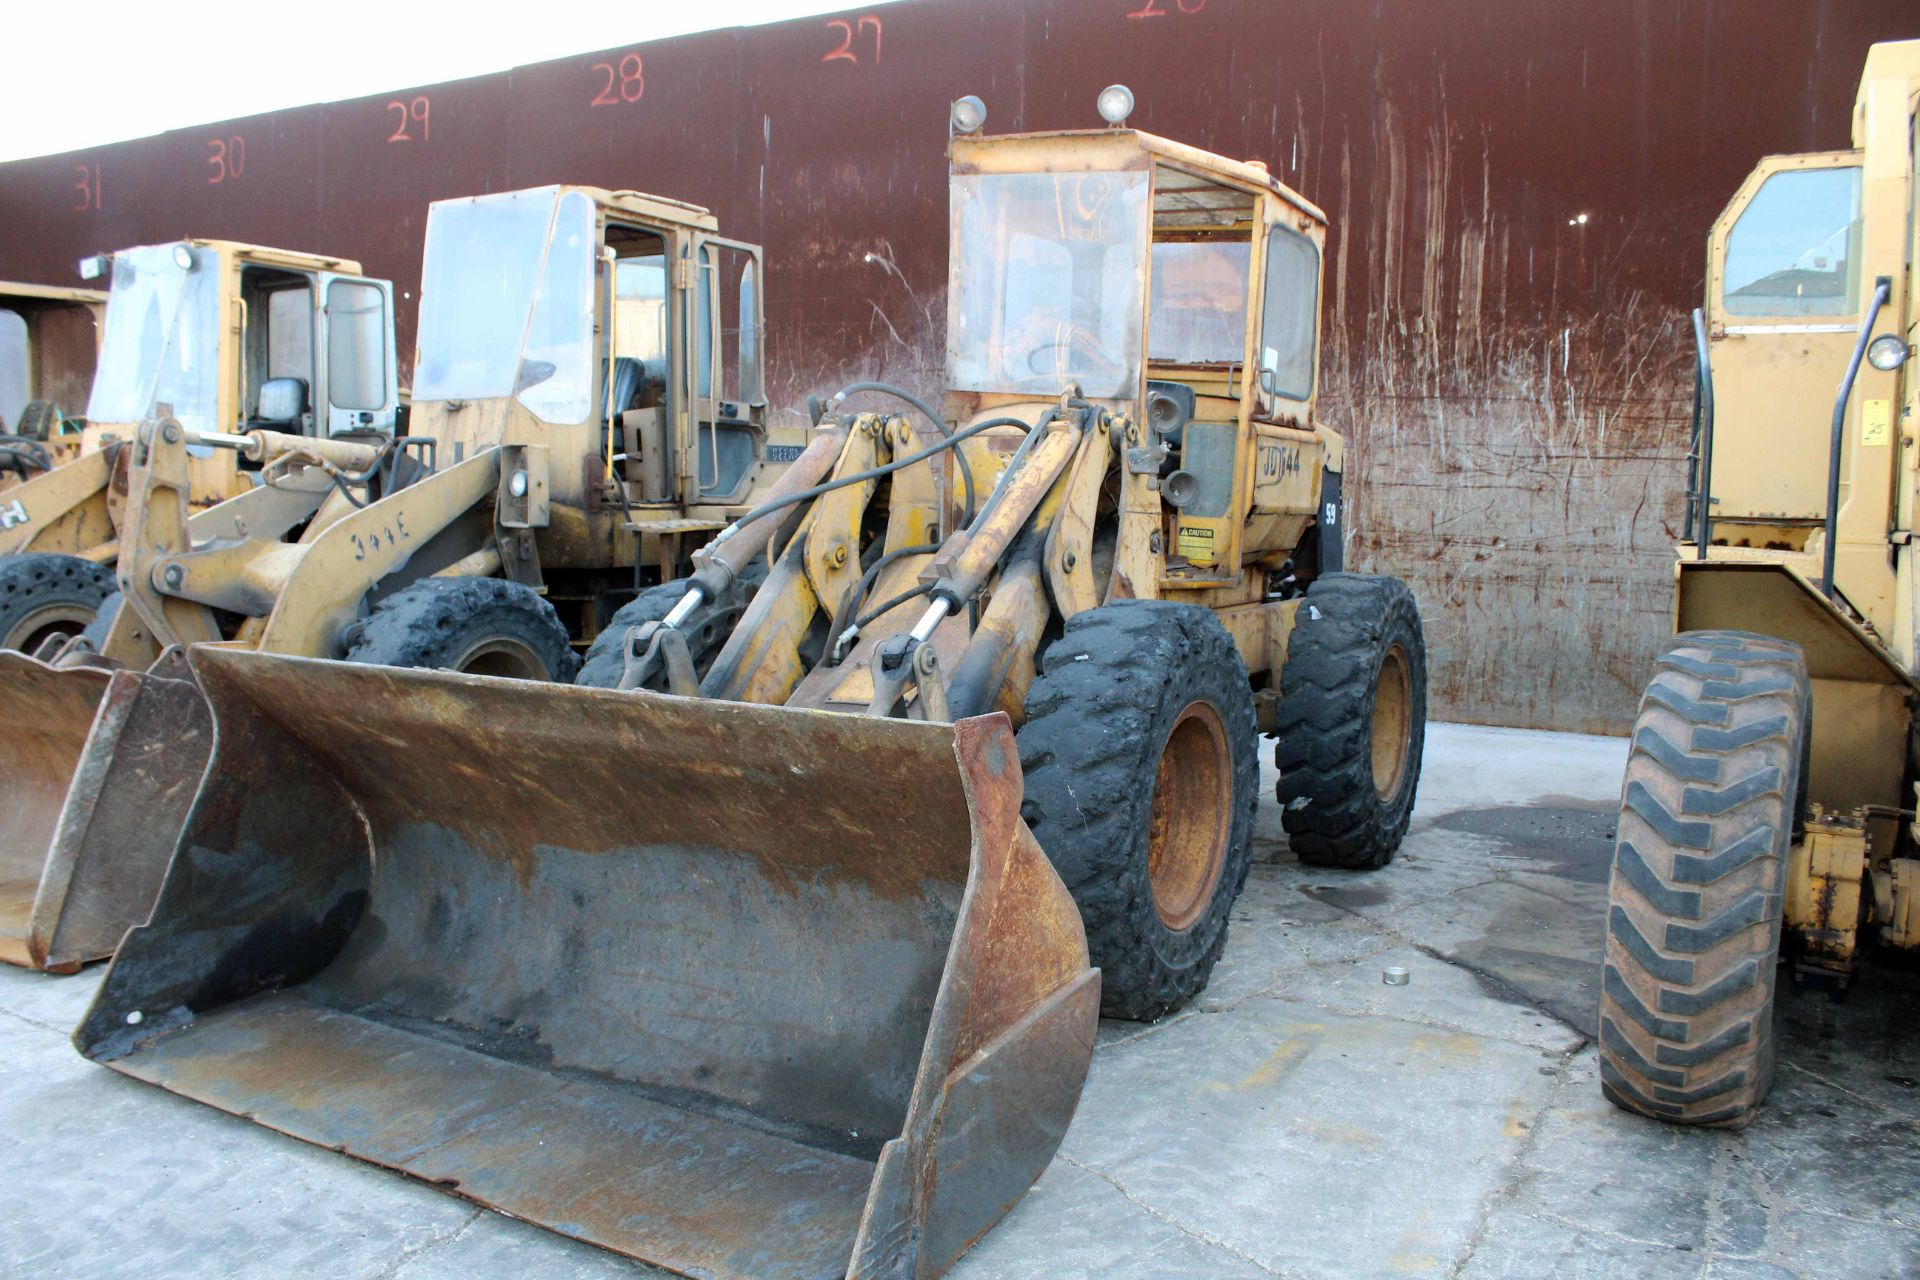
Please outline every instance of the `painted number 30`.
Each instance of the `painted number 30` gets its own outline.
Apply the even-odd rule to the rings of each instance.
[[[227,180],[241,178],[245,165],[245,143],[243,137],[236,135],[226,139],[216,138],[208,141],[208,151],[207,164],[210,171],[207,181],[209,185],[217,185]]]

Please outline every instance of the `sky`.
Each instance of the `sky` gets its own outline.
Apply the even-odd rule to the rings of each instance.
[[[490,0],[196,0],[190,5],[162,6],[147,0],[70,0],[64,3],[14,5],[7,18],[6,71],[0,78],[0,161],[61,152],[250,114],[461,78],[593,50],[702,31],[832,12],[846,8],[848,0],[537,0],[529,5]]]

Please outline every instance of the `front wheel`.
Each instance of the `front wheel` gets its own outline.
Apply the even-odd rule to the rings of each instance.
[[[1661,653],[1634,725],[1610,882],[1600,1013],[1600,1068],[1603,1094],[1621,1108],[1676,1124],[1730,1127],[1745,1126],[1767,1095],[1774,1073],[1774,999],[1788,861],[1810,724],[1811,694],[1802,651],[1791,643],[1743,631],[1681,633]]]
[[[50,640],[67,638],[82,633],[94,619],[103,601],[116,589],[112,569],[74,556],[44,553],[21,553],[0,557],[0,647],[31,654]]]
[[[436,669],[538,681],[569,681],[578,666],[565,629],[550,603],[527,586],[496,578],[428,578],[409,585],[376,605],[370,616],[348,628],[346,661],[366,664]]]
[[[663,621],[685,596],[689,587],[686,579],[675,579],[646,588],[616,612],[589,647],[575,683],[587,687],[618,688],[625,671],[627,637],[632,628],[646,623]],[[724,645],[766,574],[765,560],[757,560],[733,581],[720,601],[703,601],[680,628],[688,641],[689,652],[697,675],[703,676]],[[657,672],[642,686],[662,693],[666,688],[664,671]]]
[[[1079,906],[1093,963],[1102,970],[1102,1010],[1110,1016],[1148,1021],[1180,1007],[1205,987],[1226,942],[1229,913],[1247,878],[1258,781],[1257,734],[1249,677],[1231,638],[1215,615],[1202,607],[1158,601],[1124,601],[1077,613],[1043,656],[1042,671],[1029,690],[1018,740],[1025,783],[1022,815]]]

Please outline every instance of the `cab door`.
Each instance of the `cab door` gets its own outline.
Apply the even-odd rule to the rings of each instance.
[[[761,249],[754,245],[703,235],[694,242],[690,378],[694,385],[694,439],[682,454],[693,463],[688,502],[735,502],[746,494],[765,449],[764,324]]]
[[[318,318],[314,348],[314,416],[329,436],[350,432],[394,432],[398,400],[391,284],[387,281],[321,272],[316,283]]]
[[[1807,524],[1824,520],[1833,396],[1845,372],[1870,288],[1862,279],[1862,170],[1858,151],[1770,157],[1755,168],[1716,223],[1710,239],[1707,310],[1718,441],[1711,482],[1712,519]],[[1739,544],[1738,527],[1717,524],[1713,536]]]

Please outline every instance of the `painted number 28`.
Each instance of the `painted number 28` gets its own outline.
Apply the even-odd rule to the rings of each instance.
[[[590,107],[614,106],[641,101],[645,91],[644,64],[640,54],[629,52],[621,57],[617,64],[607,61],[592,63],[592,70],[604,74],[604,81],[598,93],[590,101]]]

